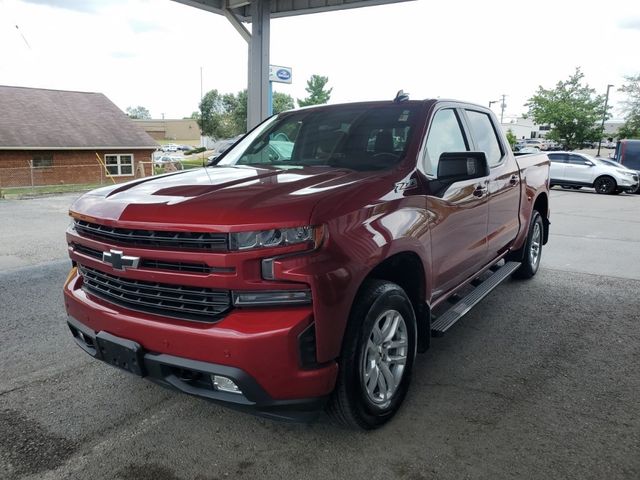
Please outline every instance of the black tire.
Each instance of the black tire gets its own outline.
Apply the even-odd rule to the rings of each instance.
[[[349,428],[370,430],[381,426],[391,419],[401,406],[409,387],[416,350],[416,318],[411,302],[402,288],[394,283],[378,280],[367,280],[360,289],[353,306],[345,333],[339,365],[339,371],[336,387],[327,406],[327,412],[332,419]],[[380,325],[386,326],[389,313],[395,320],[395,314],[400,314],[404,327],[404,340],[401,334],[389,337],[397,343],[402,343],[406,339],[406,347],[392,347],[384,353],[378,353],[384,346],[376,348],[367,348],[368,345],[373,345],[374,327],[381,333]],[[380,382],[387,386],[391,383],[386,380],[387,376],[378,365],[385,363],[386,371],[394,377],[398,372],[399,364],[388,367],[386,362],[391,361],[389,357],[401,358],[404,351],[405,363],[399,374],[396,388],[385,398]],[[367,383],[373,384],[373,391],[368,394],[366,375],[367,364],[377,372],[376,381]],[[382,399],[375,399],[376,387]],[[373,362],[371,356],[383,355]],[[388,352],[394,349],[394,355]]]
[[[597,178],[594,182],[593,187],[596,191],[596,193],[603,194],[612,194],[617,188],[616,180],[611,177],[607,176],[602,176]]]
[[[513,278],[520,279],[528,279],[533,277],[537,272],[539,268],[542,252],[544,233],[544,224],[542,217],[538,211],[534,210],[530,222],[526,241],[522,251],[518,251],[522,264],[513,274]],[[537,254],[532,253],[537,250]]]

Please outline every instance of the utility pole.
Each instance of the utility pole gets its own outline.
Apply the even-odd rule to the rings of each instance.
[[[505,100],[506,96],[504,93],[502,96],[501,109],[501,113],[500,122],[502,125],[503,121],[504,111],[506,107],[506,105]]]
[[[602,136],[604,132],[604,125],[607,113],[608,101],[610,88],[614,86],[615,85],[609,84],[608,83],[607,88],[605,100],[604,109],[601,126],[601,133],[598,145],[597,155],[599,158],[600,154],[602,140]]]

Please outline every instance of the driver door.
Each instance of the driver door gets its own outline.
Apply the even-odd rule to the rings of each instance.
[[[435,113],[428,133],[423,160],[424,170],[430,180],[430,190],[427,196],[427,208],[431,221],[432,289],[432,301],[457,286],[480,269],[486,262],[487,253],[488,205],[488,177],[457,182],[440,191],[436,174],[440,156],[444,152],[468,152],[470,143],[463,128],[459,112],[454,108],[443,108]]]

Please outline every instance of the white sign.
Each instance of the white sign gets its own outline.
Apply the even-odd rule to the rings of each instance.
[[[292,84],[292,69],[289,67],[284,67],[280,66],[270,65],[269,68],[269,81],[274,82]]]

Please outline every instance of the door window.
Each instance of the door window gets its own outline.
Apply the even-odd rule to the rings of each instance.
[[[552,163],[564,163],[567,157],[567,154],[555,153],[550,153],[552,154],[548,154],[548,156]]]
[[[632,169],[640,170],[640,142],[636,141],[627,141],[625,145],[624,156],[623,161],[625,166]]]
[[[470,110],[466,110],[467,116],[469,120],[469,128],[479,151],[484,151],[490,167],[498,166],[502,161],[503,153],[497,135],[492,123],[491,119],[488,114]]]
[[[442,153],[449,152],[463,152],[469,150],[468,145],[463,133],[458,116],[454,109],[442,109],[437,112],[433,118],[426,145],[425,166],[425,170],[428,175],[436,176],[439,159]]]
[[[590,164],[587,162],[589,161],[584,158],[580,156],[576,155],[568,155],[568,163],[574,165],[582,165],[584,166]]]

